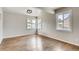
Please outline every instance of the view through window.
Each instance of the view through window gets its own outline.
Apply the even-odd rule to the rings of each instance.
[[[64,30],[71,31],[71,22],[72,16],[71,18],[72,12],[73,11],[69,10],[68,11],[57,13],[56,18],[57,16],[57,21],[56,19],[57,23],[56,22],[57,25],[57,30]]]
[[[41,19],[42,18],[38,18],[36,19],[35,17],[29,18],[31,17],[27,18],[27,24],[26,22],[27,27],[26,25],[27,29],[41,29],[42,24]]]

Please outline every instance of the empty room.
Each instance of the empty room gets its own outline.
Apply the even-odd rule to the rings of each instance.
[[[0,7],[0,51],[79,51],[79,8],[77,7]]]

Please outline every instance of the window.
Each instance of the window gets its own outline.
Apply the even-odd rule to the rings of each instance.
[[[72,16],[71,18],[72,14],[71,10],[67,10],[69,11],[60,12],[56,14],[56,29],[59,30],[64,30],[71,31],[71,22]]]
[[[26,22],[27,28],[28,29],[41,29],[41,18],[35,19],[35,17],[31,18],[27,18],[27,24]]]
[[[28,17],[27,20],[27,27],[26,25],[27,29],[31,29],[31,21]]]
[[[57,19],[58,17],[57,22],[58,22],[57,25],[57,29],[63,29],[63,19],[64,21],[63,16],[62,14],[58,14]]]

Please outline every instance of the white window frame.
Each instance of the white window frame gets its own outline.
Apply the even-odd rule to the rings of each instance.
[[[70,31],[71,33],[72,29],[72,10],[67,10],[62,12],[56,13],[56,30],[59,30]],[[70,14],[69,18],[66,19],[69,19],[69,26],[68,24],[69,28],[65,28],[65,24],[64,21],[65,23],[64,14],[67,14],[65,13],[70,13]],[[58,24],[59,24],[58,17],[60,15],[64,16],[63,17],[62,16],[63,20],[61,25],[64,27],[59,27]]]

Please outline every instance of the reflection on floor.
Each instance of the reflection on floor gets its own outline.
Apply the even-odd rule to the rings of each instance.
[[[4,39],[1,45],[0,46],[0,50],[3,51],[79,51],[79,47],[66,43],[59,41],[57,41],[57,40],[46,37],[39,35],[29,35],[31,36],[26,36],[14,38]]]

